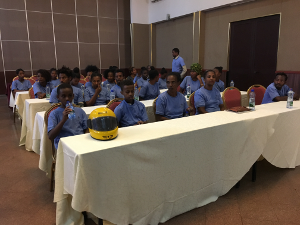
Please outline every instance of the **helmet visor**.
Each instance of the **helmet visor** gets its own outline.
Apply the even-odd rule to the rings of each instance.
[[[105,117],[98,117],[91,120],[92,119],[88,119],[87,123],[90,130],[91,129],[97,131],[103,132],[107,131],[111,131],[116,129],[118,125],[117,123],[117,119],[115,117],[107,116]]]

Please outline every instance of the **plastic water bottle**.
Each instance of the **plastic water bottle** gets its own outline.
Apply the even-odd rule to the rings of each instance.
[[[187,91],[186,89],[187,93],[187,97],[189,100],[189,98],[191,94],[191,88],[189,84],[187,87]]]
[[[110,91],[111,87],[110,89],[110,84],[106,84],[107,91],[110,92]]]
[[[115,94],[114,90],[111,90],[110,95],[110,101],[114,100],[115,98]]]
[[[81,87],[82,94],[84,97],[84,94],[85,88],[83,84]]]
[[[252,89],[249,96],[249,109],[254,110],[255,110],[255,94],[254,89]]]
[[[46,99],[50,99],[50,86],[48,85],[46,85]]]
[[[74,108],[72,104],[68,101],[67,102],[66,106],[70,108],[71,109],[73,110],[68,114],[68,118],[72,120],[73,119],[74,119],[76,115],[75,114]]]
[[[231,80],[230,85],[230,87],[234,87],[234,82],[235,81]]]
[[[292,89],[291,87],[288,93],[287,106],[287,108],[291,108],[289,109],[293,108],[293,99],[294,91],[293,93]]]
[[[139,101],[139,91],[137,87],[138,86],[135,86],[134,95],[134,99],[138,101]]]

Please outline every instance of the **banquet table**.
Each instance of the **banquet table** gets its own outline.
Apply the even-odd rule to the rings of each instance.
[[[14,99],[13,95],[11,91],[10,97],[10,101],[9,106],[13,108],[13,112],[15,109],[15,105],[20,117],[22,118],[23,114],[24,104],[26,99],[30,99],[29,92],[27,91],[23,91],[25,92],[16,92],[15,98]]]
[[[141,225],[162,223],[175,216],[217,200],[219,196],[226,194],[248,171],[261,154],[272,164],[279,167],[291,168],[300,165],[299,149],[300,141],[298,137],[300,129],[299,117],[300,109],[300,102],[294,102],[294,109],[286,109],[286,102],[279,102],[270,104],[257,106],[255,111],[240,113],[226,111],[194,116],[131,127],[120,128],[117,139],[110,141],[99,141],[94,139],[88,134],[62,138],[58,145],[56,164],[54,200],[57,204],[56,224],[81,224],[83,220],[82,211],[90,212],[96,216],[116,224],[128,224]]]

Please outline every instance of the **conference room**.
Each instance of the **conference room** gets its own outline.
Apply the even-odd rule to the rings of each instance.
[[[114,225],[203,224],[300,224],[300,189],[299,118],[300,70],[298,60],[300,49],[298,39],[299,1],[295,0],[97,0],[1,0],[0,5],[0,70],[1,132],[0,168],[0,224]]]

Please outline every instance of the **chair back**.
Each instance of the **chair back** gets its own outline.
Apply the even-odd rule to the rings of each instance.
[[[80,79],[85,79],[85,78],[81,73],[80,75]]]
[[[106,80],[102,74],[102,82],[106,81]]]
[[[89,78],[87,77],[83,79],[87,82],[89,82]]]
[[[177,89],[177,92],[181,91],[180,90],[180,84]]]
[[[28,80],[30,81],[31,85],[32,85],[37,81],[32,77],[31,76]]]
[[[18,80],[19,80],[19,76],[17,76],[13,78],[13,81]]]
[[[79,83],[83,84],[84,86],[86,84],[86,80],[84,79],[80,79]]]
[[[252,89],[254,89],[255,95],[255,105],[261,105],[266,89],[264,86],[258,84],[251,86],[247,91],[248,103],[249,101],[249,96]]]
[[[117,98],[112,100],[107,104],[107,106],[106,107],[110,109],[114,112],[115,108],[125,99],[121,98]]]
[[[29,77],[36,81],[38,81],[38,79],[37,75],[32,75],[34,76]]]
[[[194,98],[195,92],[194,92],[190,95],[189,100],[188,104],[189,103],[188,105],[191,107],[193,107],[195,113],[196,111]]]
[[[154,100],[152,105],[153,109],[154,116],[156,121],[157,121],[156,118],[155,114],[156,116],[156,102],[158,97],[157,96]]]
[[[30,99],[35,99],[35,96],[34,91],[32,86],[29,90],[29,93]]]
[[[229,109],[233,107],[237,107],[242,105],[241,102],[241,95],[240,90],[234,87],[227,87],[222,94],[223,104],[224,102],[225,109]]]

